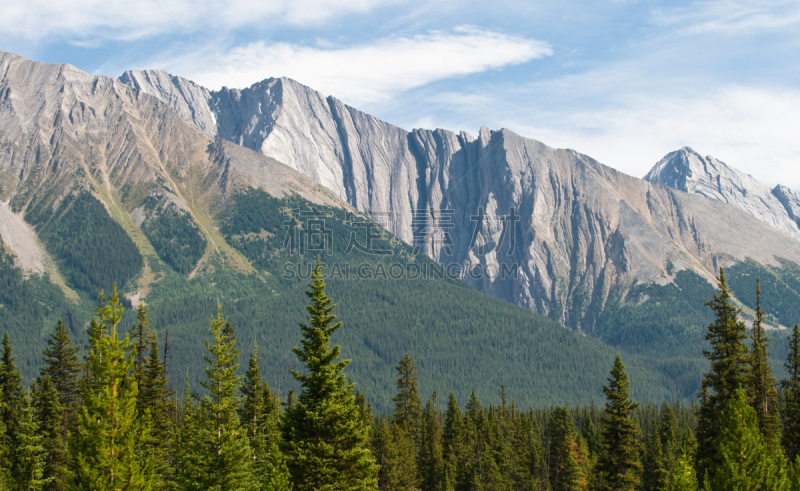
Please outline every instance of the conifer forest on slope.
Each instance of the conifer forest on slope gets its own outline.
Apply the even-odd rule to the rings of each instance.
[[[391,409],[374,411],[357,378],[351,376],[336,339],[349,328],[336,318],[344,309],[333,304],[318,263],[305,291],[306,312],[295,332],[294,354],[299,368],[290,372],[298,387],[281,395],[262,370],[272,362],[257,345],[245,346],[219,303],[205,335],[204,375],[195,383],[187,377],[180,393],[171,389],[163,351],[144,306],[140,306],[129,329],[123,323],[124,310],[114,286],[109,297],[101,295],[83,348],[76,344],[62,321],[47,339],[39,374],[29,387],[24,383],[9,336],[4,336],[0,369],[0,488],[13,490],[76,489],[276,490],[363,489],[400,490],[800,490],[800,330],[796,326],[789,336],[784,380],[777,381],[768,356],[772,340],[765,329],[760,284],[755,291],[756,313],[750,332],[740,319],[724,274],[720,271],[719,290],[708,304],[712,319],[705,329],[709,366],[696,399],[689,403],[639,404],[632,395],[632,385],[620,354],[605,361],[609,369],[600,404],[530,408],[516,402],[501,384],[499,403],[485,405],[475,393],[461,400],[448,392],[422,394],[419,383],[421,371],[407,353],[397,358]],[[247,364],[241,356],[243,348],[250,352]]]

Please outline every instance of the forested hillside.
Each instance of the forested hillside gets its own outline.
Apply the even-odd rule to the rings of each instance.
[[[749,335],[721,270],[718,289],[708,304],[712,319],[703,331],[709,363],[697,403],[640,404],[635,396],[640,390],[625,361],[636,357],[607,354],[599,363],[612,369],[600,386],[604,397],[588,405],[529,405],[501,381],[465,370],[462,383],[493,383],[499,400],[488,404],[475,392],[458,398],[447,386],[430,392],[420,380],[439,377],[448,367],[418,364],[407,352],[397,357],[394,368],[381,376],[391,382],[393,397],[384,409],[371,404],[369,384],[362,384],[356,367],[360,353],[346,353],[338,343],[352,327],[341,322],[348,307],[335,304],[318,261],[304,289],[290,293],[304,299],[305,312],[298,311],[292,332],[296,389],[279,390],[270,374],[280,362],[259,343],[249,344],[218,303],[208,316],[208,328],[194,343],[205,344],[202,376],[196,381],[187,379],[180,395],[170,388],[167,347],[162,348],[144,305],[137,309],[135,323],[126,334],[122,321],[125,310],[114,287],[108,296],[101,296],[90,325],[83,357],[63,322],[47,338],[40,371],[30,387],[24,382],[9,335],[4,336],[0,364],[0,487],[11,490],[88,489],[295,491],[328,489],[395,490],[672,491],[797,491],[800,487],[800,328],[795,327],[789,338],[790,351],[784,363],[788,376],[779,384],[768,360],[772,342],[764,329],[760,287],[756,294],[756,317]],[[340,290],[343,298],[354,293]]]

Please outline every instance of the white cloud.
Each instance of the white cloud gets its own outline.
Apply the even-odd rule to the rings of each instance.
[[[256,42],[218,54],[211,53],[213,64],[203,52],[175,61],[153,61],[150,65],[187,77],[209,88],[218,88],[222,86],[246,86],[271,76],[287,76],[328,94],[333,94],[351,105],[361,105],[385,100],[405,90],[455,76],[461,76],[521,63],[552,54],[552,48],[546,43],[538,40],[506,35],[465,26],[448,33],[438,31],[411,37],[392,36],[380,39],[370,44],[351,46],[301,46],[293,44]]]
[[[711,155],[753,176],[769,185],[783,184],[800,190],[800,144],[796,130],[800,125],[800,90],[775,91],[752,87],[728,86],[714,92],[690,97],[659,97],[633,96],[623,105],[608,109],[568,111],[538,115],[536,123],[522,122],[513,129],[520,134],[538,139],[552,146],[572,148],[631,175],[642,177],[664,154],[688,145],[702,154]]]
[[[208,29],[217,32],[246,27],[263,27],[278,24],[307,26],[322,23],[343,14],[365,12],[382,6],[399,4],[402,0],[349,0],[345,2],[325,0],[234,0],[223,2],[212,0],[143,0],[133,3],[128,0],[12,0],[4,2],[0,19],[0,30],[5,35],[37,41],[53,38],[68,38],[72,42],[100,39],[133,40],[146,35],[155,29],[161,32]],[[176,22],[169,22],[167,14]]]
[[[797,1],[773,0],[768,0],[757,2],[737,0],[696,1],[687,7],[670,9],[656,9],[653,13],[653,21],[662,27],[676,28],[682,32],[699,34],[720,33],[739,33],[749,31],[772,31],[786,28],[796,24],[800,23],[800,5]]]

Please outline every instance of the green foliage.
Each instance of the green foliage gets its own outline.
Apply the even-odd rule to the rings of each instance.
[[[143,259],[136,246],[121,226],[108,213],[102,204],[87,191],[74,198],[70,196],[63,199],[60,206],[54,213],[48,213],[29,210],[24,219],[36,226],[38,234],[50,254],[57,259],[60,271],[64,274],[69,284],[75,288],[91,294],[116,281],[123,286],[139,273],[143,265]]]
[[[789,342],[790,350],[785,367],[789,378],[783,382],[785,398],[783,443],[789,460],[793,461],[800,456],[800,327],[795,325]]]
[[[38,434],[41,439],[41,444],[44,455],[43,478],[46,482],[44,489],[48,491],[67,491],[71,476],[70,468],[71,464],[71,457],[69,453],[66,430],[64,426],[67,412],[60,399],[61,395],[49,374],[45,373],[38,381],[33,390],[33,406],[38,427]]]
[[[0,407],[0,419],[5,430],[4,441],[0,446],[8,449],[6,462],[0,466],[9,470],[12,481],[19,481],[24,471],[24,464],[21,460],[22,455],[18,450],[22,443],[21,439],[24,435],[22,430],[23,420],[22,409],[25,402],[26,395],[22,385],[22,378],[16,366],[11,343],[7,332],[3,339],[2,365],[0,365],[0,393],[3,397]]]
[[[242,427],[237,412],[240,401],[238,395],[243,377],[237,375],[239,352],[236,348],[236,341],[231,324],[221,315],[221,305],[217,305],[217,315],[211,319],[210,330],[214,343],[205,343],[209,353],[205,358],[207,365],[205,369],[206,379],[201,384],[208,394],[199,401],[199,407],[186,415],[189,427],[184,438],[184,452],[178,460],[179,480],[182,487],[187,490],[247,491],[256,489],[258,483],[252,472],[252,454],[246,429]]]
[[[696,357],[701,355],[703,332],[714,316],[705,308],[704,299],[711,299],[716,289],[706,280],[690,269],[676,273],[672,283],[661,285],[651,283],[634,285],[623,298],[618,290],[612,291],[606,308],[598,319],[595,329],[599,337],[609,344],[631,353],[644,354],[655,357],[675,356]]]
[[[180,274],[187,274],[192,271],[203,254],[207,245],[207,240],[194,222],[190,214],[177,211],[171,207],[158,213],[154,213],[143,222],[141,228],[161,259]]]
[[[15,456],[16,466],[12,473],[16,489],[30,491],[42,491],[53,478],[45,478],[45,471],[47,454],[45,448],[42,444],[42,437],[39,433],[39,428],[35,418],[29,395],[25,393],[20,410],[20,418],[15,440]]]
[[[669,484],[666,491],[698,491],[699,488],[695,470],[693,466],[693,458],[688,449],[684,447],[680,456],[677,460],[669,479]]]
[[[397,383],[398,394],[392,399],[395,403],[394,423],[400,426],[408,437],[410,437],[415,448],[419,445],[421,429],[422,410],[418,393],[418,376],[416,372],[417,367],[413,363],[412,358],[406,353],[396,368],[398,376]]]
[[[781,447],[769,449],[759,427],[756,413],[747,403],[745,392],[740,389],[728,401],[726,407],[721,416],[719,437],[714,444],[719,457],[719,464],[714,470],[710,483],[713,491],[738,491],[751,490],[776,491],[789,490],[788,466]]]
[[[744,340],[747,338],[745,324],[738,319],[739,311],[732,303],[731,293],[727,285],[724,273],[720,268],[719,292],[708,305],[715,315],[715,320],[708,327],[706,337],[711,349],[703,352],[710,361],[710,368],[703,381],[697,431],[698,449],[697,459],[699,476],[703,476],[708,469],[718,461],[718,456],[715,451],[714,444],[719,434],[720,414],[739,388],[748,387],[750,351]]]
[[[603,389],[607,399],[602,426],[602,450],[597,467],[597,490],[635,490],[640,483],[642,468],[639,458],[641,444],[638,440],[639,431],[632,417],[632,412],[639,405],[630,400],[630,383],[619,355],[617,355],[608,383]]]
[[[646,438],[645,451],[643,462],[642,489],[645,491],[661,491],[665,490],[668,483],[669,473],[666,467],[662,447],[660,435],[657,427],[654,425],[649,431]]]
[[[763,295],[761,302],[763,310],[780,323],[787,326],[793,325],[798,322],[797,314],[800,309],[800,266],[787,261],[782,263],[780,267],[765,266],[752,261],[746,261],[734,265],[726,270],[726,277],[732,293],[747,307],[756,310],[759,302],[752,282],[758,277]]]
[[[350,360],[339,360],[340,349],[338,345],[330,346],[332,334],[343,325],[335,322],[336,316],[331,313],[335,306],[325,292],[325,285],[321,272],[321,265],[317,262],[307,294],[311,303],[307,308],[310,318],[310,325],[300,324],[303,335],[302,347],[292,349],[305,367],[307,373],[291,372],[303,388],[296,405],[285,410],[282,429],[289,470],[299,491],[310,489],[331,490],[376,489],[378,468],[367,446],[368,430],[364,425],[353,396],[353,384],[348,384],[342,372]]]
[[[251,354],[248,367],[241,390],[244,399],[240,412],[241,424],[246,430],[249,439],[255,475],[258,481],[263,482],[272,478],[268,476],[281,469],[274,467],[280,463],[269,460],[267,456],[280,451],[277,450],[280,413],[278,402],[272,393],[266,381],[262,380],[257,344]],[[281,463],[285,466],[285,462],[281,459]]]
[[[750,379],[747,388],[748,401],[756,413],[758,422],[758,426],[767,443],[770,448],[775,448],[780,445],[781,437],[781,424],[775,378],[768,360],[768,346],[769,340],[764,328],[764,314],[761,308],[761,296],[760,281],[757,280],[756,293],[756,311],[752,334],[752,343],[749,362],[750,366],[749,375]]]
[[[152,489],[153,473],[151,456],[137,453],[137,443],[149,437],[149,427],[137,418],[136,406],[138,391],[137,381],[133,375],[134,363],[131,344],[127,335],[121,340],[117,330],[123,309],[119,302],[115,285],[109,304],[99,306],[100,319],[96,320],[102,328],[100,337],[94,340],[93,348],[88,357],[85,377],[81,380],[82,410],[79,416],[77,431],[71,438],[70,444],[76,463],[75,488],[81,490],[101,490],[136,489],[144,491]]]

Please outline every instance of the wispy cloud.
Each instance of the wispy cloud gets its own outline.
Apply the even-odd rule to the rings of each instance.
[[[205,50],[179,60],[153,60],[150,65],[182,75],[210,88],[235,85],[246,86],[271,76],[287,76],[329,94],[333,94],[351,104],[360,105],[386,100],[406,90],[451,77],[468,75],[524,62],[553,54],[550,45],[542,41],[463,26],[448,32],[436,31],[409,37],[390,36],[365,45],[335,46],[328,45],[306,46],[287,43],[268,43],[260,41],[219,53]],[[208,56],[214,57],[214,63],[209,63]]]
[[[10,0],[3,3],[0,28],[6,36],[14,36],[34,41],[41,41],[50,38],[65,38],[76,44],[90,42],[98,39],[131,40],[145,36],[157,27],[160,32],[211,29],[218,32],[248,27],[263,27],[279,24],[307,26],[323,23],[344,14],[364,12],[388,5],[396,5],[403,0],[350,0],[343,2],[324,0],[233,0],[222,2],[215,0],[143,0],[133,5],[127,0],[63,0],[55,2],[48,0]],[[175,22],[165,22],[168,13]]]
[[[781,29],[795,25],[800,23],[800,5],[797,1],[769,0],[757,2],[737,0],[697,1],[684,8],[657,9],[653,10],[653,21],[657,24],[665,27],[676,28],[682,32],[699,34],[716,33],[738,33]]]

